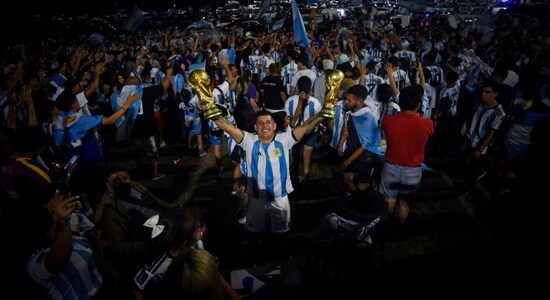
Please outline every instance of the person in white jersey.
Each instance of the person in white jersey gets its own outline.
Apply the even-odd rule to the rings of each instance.
[[[288,196],[294,189],[290,177],[290,150],[296,144],[309,132],[313,130],[325,118],[318,115],[313,116],[300,126],[280,133],[276,133],[277,125],[270,111],[261,110],[257,113],[254,128],[256,133],[246,132],[234,126],[225,118],[221,116],[213,120],[217,126],[228,134],[244,149],[246,162],[247,192],[249,199],[248,211],[246,218],[245,229],[257,235],[253,240],[259,242],[261,233],[267,231],[268,227],[274,235],[267,236],[267,242],[264,246],[268,249],[275,252],[278,257],[284,256],[286,235],[283,234],[290,230],[290,207]],[[252,249],[258,254],[265,252],[260,249]]]

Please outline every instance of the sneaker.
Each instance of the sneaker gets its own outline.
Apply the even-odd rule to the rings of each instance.
[[[481,173],[476,179],[476,183],[477,183],[487,175],[487,172],[484,170],[483,169]]]
[[[202,157],[208,154],[208,152],[203,150],[204,151],[200,151],[199,153],[199,157]]]
[[[160,143],[159,147],[162,148],[164,148],[168,145],[163,141],[164,142]]]
[[[367,234],[367,229],[365,226],[361,226],[358,230],[356,234],[356,239],[365,244],[371,245],[373,244],[371,236]]]
[[[237,220],[239,224],[243,225],[245,224],[247,219],[245,215],[244,217],[237,218],[239,219]]]
[[[460,199],[464,198],[468,196],[470,192],[468,188],[462,187],[463,188],[459,188],[455,193],[455,196]]]
[[[150,179],[155,181],[161,179],[165,177],[165,174],[161,173],[158,173],[154,175],[151,177],[152,178]]]

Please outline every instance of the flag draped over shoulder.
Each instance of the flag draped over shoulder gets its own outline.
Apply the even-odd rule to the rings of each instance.
[[[138,26],[142,24],[145,20],[145,17],[143,13],[138,7],[134,5],[124,22],[122,27],[126,30],[130,32],[134,32],[137,30]]]
[[[399,0],[398,3],[401,6],[406,8],[411,12],[419,12],[424,11],[424,10],[427,6],[427,0]]]
[[[282,28],[285,22],[286,18],[286,16],[281,19],[276,21],[275,21],[272,27],[272,31],[276,31]]]
[[[117,128],[116,141],[124,140],[130,138],[131,132],[137,116],[138,114],[142,113],[143,109],[141,108],[142,104],[142,100],[141,98],[129,107],[128,112],[115,123]],[[143,90],[140,86],[132,85],[125,85],[120,93],[117,98],[111,99],[112,103],[111,104],[113,111],[116,111],[126,103],[128,96],[136,93],[143,94]]]
[[[358,134],[359,140],[362,146],[367,150],[375,154],[381,154],[379,147],[381,141],[381,137],[375,120],[372,114],[366,112],[371,112],[369,108],[365,106],[355,112],[351,112],[350,116],[351,116],[353,122],[357,133],[361,132],[361,134]]]
[[[260,5],[259,9],[256,13],[254,17],[254,19],[259,20],[267,11],[269,7],[269,0],[262,0],[262,1]]]
[[[292,0],[292,12],[293,22],[294,34],[295,40],[297,45],[305,48],[308,49],[310,48],[310,44],[300,12],[296,0]]]

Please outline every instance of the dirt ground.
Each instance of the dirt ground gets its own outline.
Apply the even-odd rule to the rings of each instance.
[[[546,249],[530,234],[525,234],[526,225],[512,226],[518,206],[516,195],[503,196],[495,192],[494,178],[486,177],[479,188],[464,197],[458,198],[455,193],[462,182],[459,170],[463,164],[458,156],[452,153],[426,158],[426,165],[434,170],[423,172],[422,186],[407,223],[403,226],[391,224],[378,236],[374,246],[367,250],[359,248],[354,241],[337,235],[331,240],[316,241],[310,237],[322,217],[332,212],[361,221],[379,209],[383,203],[383,196],[372,190],[361,203],[350,203],[332,178],[331,163],[326,158],[326,146],[319,147],[314,156],[313,174],[307,186],[301,187],[291,194],[292,229],[286,240],[291,249],[289,255],[277,260],[269,261],[269,249],[258,250],[251,245],[251,237],[237,221],[241,200],[231,193],[233,185],[231,160],[224,155],[224,172],[220,175],[215,167],[212,149],[202,158],[182,144],[172,141],[167,147],[160,149],[161,161],[160,171],[168,175],[159,181],[146,180],[144,174],[127,155],[129,149],[123,145],[108,152],[112,161],[130,168],[134,180],[141,181],[157,195],[165,199],[200,208],[209,230],[204,240],[205,248],[218,257],[223,274],[229,281],[236,270],[246,270],[265,285],[251,294],[238,290],[247,299],[297,299],[305,296],[320,299],[330,299],[367,294],[414,294],[423,295],[444,293],[469,294],[475,292],[507,293],[515,290],[528,294],[542,288],[541,281],[549,275],[548,260],[544,258]]]

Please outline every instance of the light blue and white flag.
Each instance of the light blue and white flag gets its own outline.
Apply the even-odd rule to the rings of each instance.
[[[260,5],[259,10],[255,13],[254,18],[254,19],[258,20],[266,13],[269,8],[269,0],[262,0],[261,4]]]
[[[275,21],[272,27],[272,31],[276,31],[282,28],[285,22],[286,18],[286,16],[284,17],[280,20]]]
[[[87,41],[89,41],[97,43],[103,43],[105,39],[105,36],[103,34],[97,33],[92,33],[87,39]]]
[[[139,26],[140,25],[145,21],[145,17],[142,11],[135,5],[134,5],[124,22],[122,28],[130,32],[135,32]]]
[[[117,132],[115,140],[118,141],[124,140],[130,138],[131,133],[137,116],[143,114],[143,109],[142,100],[141,98],[132,104],[128,109],[127,113],[120,118],[115,124],[117,128]],[[143,91],[142,87],[134,85],[125,85],[122,89],[120,93],[116,99],[112,98],[111,101],[112,101],[111,105],[114,111],[116,111],[126,103],[128,96],[132,95],[137,93],[142,95]]]
[[[198,63],[192,64],[188,66],[188,71],[189,73],[197,69],[204,70],[205,70],[205,62],[202,62]]]
[[[297,45],[309,49],[310,47],[310,43],[305,28],[302,17],[299,10],[296,0],[292,0],[292,12],[293,22],[294,34],[295,40]]]

